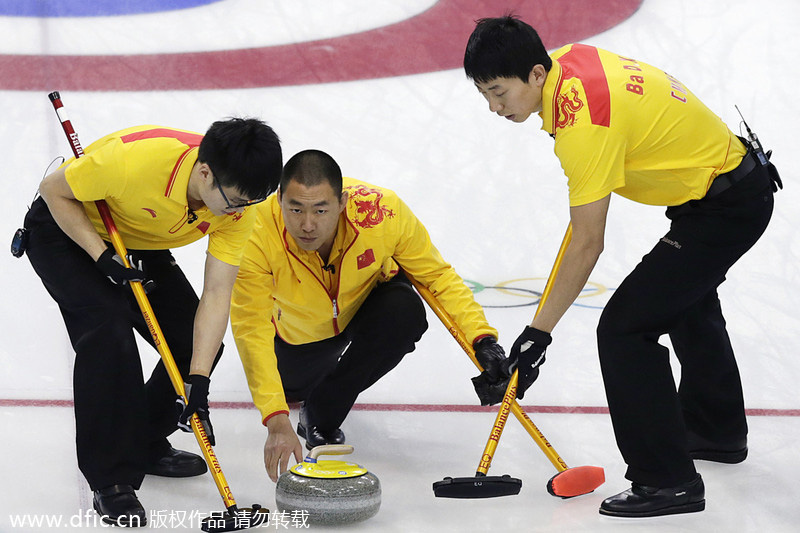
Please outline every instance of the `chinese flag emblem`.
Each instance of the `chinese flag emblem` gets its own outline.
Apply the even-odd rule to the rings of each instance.
[[[368,266],[375,262],[374,253],[372,249],[367,249],[365,252],[357,257],[357,267],[359,270]]]

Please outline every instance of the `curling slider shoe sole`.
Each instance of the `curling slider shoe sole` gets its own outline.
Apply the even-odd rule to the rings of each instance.
[[[522,481],[507,474],[502,476],[493,476],[477,475],[473,477],[460,477],[456,478],[446,477],[440,481],[433,483],[433,490],[436,497],[469,499],[474,498],[488,498],[513,495],[518,494],[521,489]]]

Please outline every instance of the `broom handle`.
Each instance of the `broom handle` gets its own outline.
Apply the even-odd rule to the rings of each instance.
[[[474,354],[474,349],[467,341],[463,332],[441,305],[432,292],[407,273],[406,274],[419,293],[475,365],[481,370],[482,369]],[[534,423],[519,405],[517,401],[513,399],[510,407],[511,411],[520,422],[524,428],[547,457],[560,472],[566,470],[568,466]]]
[[[502,402],[479,464],[476,475],[486,475],[490,466],[495,451],[505,426],[512,401],[515,401],[518,383],[518,371],[516,368],[510,379]],[[549,295],[563,258],[572,236],[572,227],[570,223],[566,231],[541,297],[534,318],[542,307]],[[554,462],[557,468],[560,467]]]
[[[518,370],[515,369],[511,377],[497,415],[494,424],[477,469],[476,475],[486,475],[491,464],[492,459],[507,420],[511,404],[515,400],[518,383]],[[562,260],[571,240],[572,228],[570,223],[566,231],[541,297],[534,318],[542,307],[549,295],[561,264]],[[552,460],[558,469],[559,464]],[[558,461],[565,467],[564,461]]]
[[[478,468],[479,475],[486,475],[510,410],[546,456],[560,473],[569,467],[530,418],[519,405],[515,398],[518,378],[518,374],[516,370],[512,376],[483,455]],[[412,283],[422,297],[475,365],[482,370],[480,365],[475,356],[473,347],[467,342],[465,334],[434,296],[431,291],[412,276],[406,273]],[[542,295],[537,311],[548,297],[552,287],[552,283],[559,267],[565,251],[571,239],[571,224],[567,229],[555,262]],[[513,385],[513,394],[508,393]]]
[[[141,283],[133,281],[129,283],[157,349],[161,357],[176,393],[187,401],[183,379],[179,371]],[[237,510],[237,506],[204,428],[195,412],[191,418],[191,426],[202,451],[226,508],[234,514]],[[112,218],[109,208],[103,199],[95,202],[116,253],[121,259],[126,268],[130,268],[126,248]],[[48,95],[56,112],[76,158],[85,155],[80,142],[63,107],[59,92],[55,91]]]

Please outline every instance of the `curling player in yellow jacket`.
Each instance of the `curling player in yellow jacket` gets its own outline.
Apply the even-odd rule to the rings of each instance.
[[[232,329],[253,398],[268,432],[263,455],[267,472],[273,482],[287,468],[291,455],[301,462],[303,449],[290,421],[288,403],[303,401],[296,433],[305,439],[307,447],[345,442],[341,426],[360,393],[394,368],[407,353],[411,352],[427,328],[426,312],[405,271],[427,286],[472,342],[484,372],[473,382],[483,404],[498,402],[509,377],[502,370],[505,353],[497,343],[497,331],[490,326],[468,287],[432,243],[424,226],[393,191],[344,177],[334,158],[319,150],[306,150],[295,155],[286,163],[278,192],[257,208],[257,220],[244,253],[233,293],[231,316]]]

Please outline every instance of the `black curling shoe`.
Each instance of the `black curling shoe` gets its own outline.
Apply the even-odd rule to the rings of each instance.
[[[207,470],[207,466],[205,460],[200,456],[189,452],[177,450],[170,447],[166,453],[158,459],[151,461],[146,470],[147,474],[169,477],[190,477],[204,474]]]
[[[345,435],[339,427],[332,430],[322,430],[317,426],[310,423],[308,419],[305,407],[300,410],[300,420],[297,427],[297,431],[298,435],[306,440],[306,448],[310,450],[317,446],[326,445],[341,444],[345,444]]]
[[[679,486],[667,488],[649,487],[633,483],[632,488],[604,500],[599,509],[600,514],[609,516],[622,517],[647,517],[696,512],[702,511],[705,507],[704,485],[701,477],[698,473],[695,479]]]
[[[146,514],[131,485],[115,485],[94,491],[93,504],[94,509],[100,516],[104,523],[121,527],[141,527],[147,524]]]

